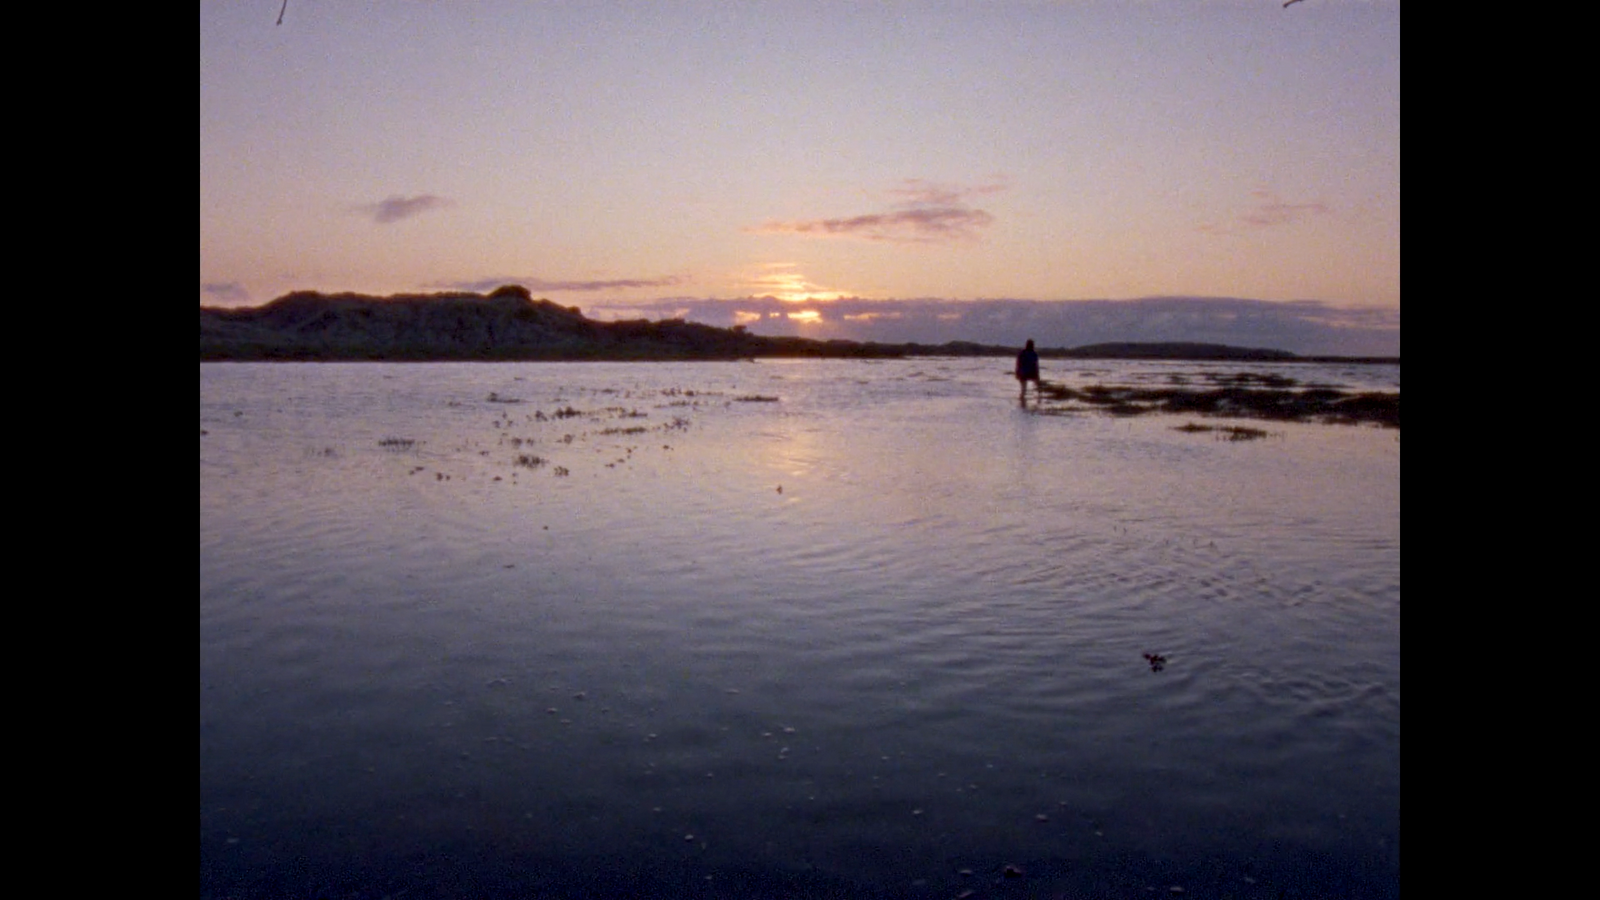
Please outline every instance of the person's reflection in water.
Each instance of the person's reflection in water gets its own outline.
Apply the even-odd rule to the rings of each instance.
[[[1040,378],[1039,357],[1035,349],[1033,340],[1029,339],[1017,358],[1015,370],[1015,377],[1019,382],[1021,390],[1019,401],[1022,406],[1026,408],[1026,391],[1028,381],[1033,381],[1036,394],[1036,404],[1039,398],[1040,386]]]

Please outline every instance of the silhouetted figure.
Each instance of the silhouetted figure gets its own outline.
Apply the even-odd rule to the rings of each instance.
[[[1021,403],[1025,405],[1027,384],[1030,380],[1034,382],[1037,397],[1040,390],[1040,377],[1039,358],[1034,346],[1034,341],[1029,339],[1017,358],[1015,370],[1015,376],[1019,382],[1021,390]]]

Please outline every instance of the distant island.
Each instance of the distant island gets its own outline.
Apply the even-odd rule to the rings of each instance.
[[[956,341],[940,345],[893,344],[753,335],[741,326],[722,328],[676,319],[603,322],[585,318],[578,309],[535,298],[520,285],[505,285],[487,294],[460,292],[379,297],[350,293],[293,292],[257,308],[200,308],[200,361],[658,361],[769,358],[893,358],[927,356],[1011,356],[1018,348]],[[1398,358],[1304,357],[1286,351],[1196,343],[1103,343],[1074,348],[1041,348],[1040,355],[1053,358],[1278,361],[1398,362]]]

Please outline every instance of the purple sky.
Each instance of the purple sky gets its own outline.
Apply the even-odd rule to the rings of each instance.
[[[1399,353],[1399,3],[1389,0],[1211,0],[856,2],[653,3],[393,0],[378,5],[292,0],[279,27],[278,4],[201,4],[201,304],[256,305],[295,289],[384,293],[515,283],[596,316],[744,316],[754,329],[912,340],[939,322],[1003,329],[996,316],[958,306],[991,298],[1095,303],[1013,304],[1013,324],[1055,328],[1067,345],[1181,331],[1261,337],[1286,350]],[[712,302],[767,296],[788,304],[780,311]],[[1189,297],[1186,315],[1157,298]]]

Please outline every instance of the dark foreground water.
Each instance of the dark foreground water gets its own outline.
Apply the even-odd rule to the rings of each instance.
[[[200,371],[200,893],[202,897],[1148,897],[1393,897],[1399,895],[1399,432],[1277,423],[1258,441],[1174,430],[1191,419],[1035,415],[1018,408],[1007,359],[689,364],[204,364]],[[1267,371],[1313,382],[1398,390],[1398,368],[1099,363],[1057,367],[1045,377],[1072,382]]]

